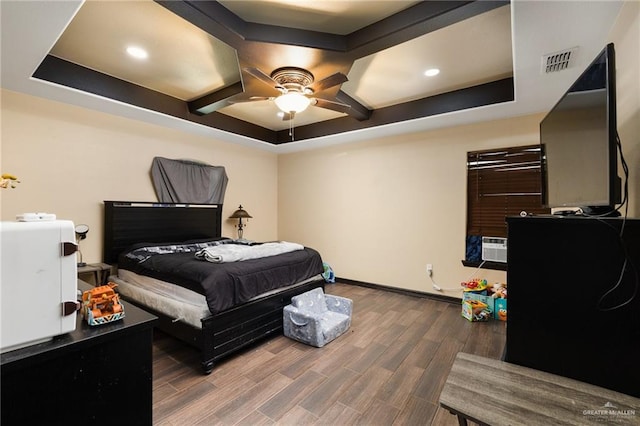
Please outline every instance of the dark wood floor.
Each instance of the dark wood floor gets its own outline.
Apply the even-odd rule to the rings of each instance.
[[[323,348],[314,348],[280,336],[265,341],[218,364],[210,375],[201,374],[197,352],[172,338],[157,332],[154,341],[153,417],[155,425],[271,425],[457,425],[456,417],[438,407],[438,397],[456,353],[461,351],[493,358],[501,358],[505,340],[505,323],[496,320],[483,323],[471,323],[460,316],[460,305],[339,283],[326,285],[326,292],[351,298],[354,302],[352,325],[349,331]]]

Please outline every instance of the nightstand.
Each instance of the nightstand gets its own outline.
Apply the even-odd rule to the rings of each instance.
[[[91,263],[84,266],[77,266],[77,272],[78,278],[86,277],[90,274],[93,275],[93,284],[96,286],[103,285],[107,283],[109,275],[111,274],[111,265],[104,263]]]

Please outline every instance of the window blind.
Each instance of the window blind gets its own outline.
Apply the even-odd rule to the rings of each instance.
[[[542,206],[541,189],[541,174],[540,159],[541,151],[539,145],[524,146],[471,152],[467,152],[467,172],[468,176],[467,195],[467,235],[484,236],[507,237],[507,227],[505,219],[508,216],[518,215],[523,211],[532,214],[548,214],[551,210]]]

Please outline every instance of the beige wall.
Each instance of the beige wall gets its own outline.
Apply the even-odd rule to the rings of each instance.
[[[280,238],[303,242],[317,248],[339,277],[425,292],[434,291],[425,270],[427,262],[433,265],[434,279],[447,295],[460,297],[460,283],[471,275],[504,282],[506,273],[499,271],[477,271],[461,266],[465,253],[466,213],[466,152],[473,150],[538,143],[538,125],[541,115],[537,115],[452,128],[280,156],[279,161],[279,220]]]
[[[22,181],[14,190],[2,190],[0,197],[2,220],[14,220],[19,213],[40,211],[54,213],[60,218],[88,224],[90,229],[87,239],[82,242],[83,261],[101,262],[102,254],[103,200],[157,201],[149,173],[153,156],[194,159],[225,167],[229,179],[224,208],[224,217],[228,217],[241,203],[253,216],[245,232],[245,237],[258,240],[272,240],[277,238],[277,158],[275,154],[256,149],[243,147],[178,131],[4,90],[2,94],[2,139],[0,163],[2,172],[16,174]],[[234,221],[223,220],[223,235],[235,236]]]

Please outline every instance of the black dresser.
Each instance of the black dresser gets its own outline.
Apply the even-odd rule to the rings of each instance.
[[[152,350],[153,328],[156,317],[124,301],[125,318],[110,324],[90,327],[78,313],[76,330],[56,337],[53,340],[1,354],[1,425],[61,425],[80,424],[103,425],[125,424],[130,425],[152,425]],[[88,289],[88,284],[79,281],[79,290]]]
[[[615,218],[597,219],[582,217],[546,217],[508,217],[508,316],[505,361],[572,378],[634,396],[640,397],[640,294],[640,220]],[[624,231],[620,239],[620,232],[624,224]]]

